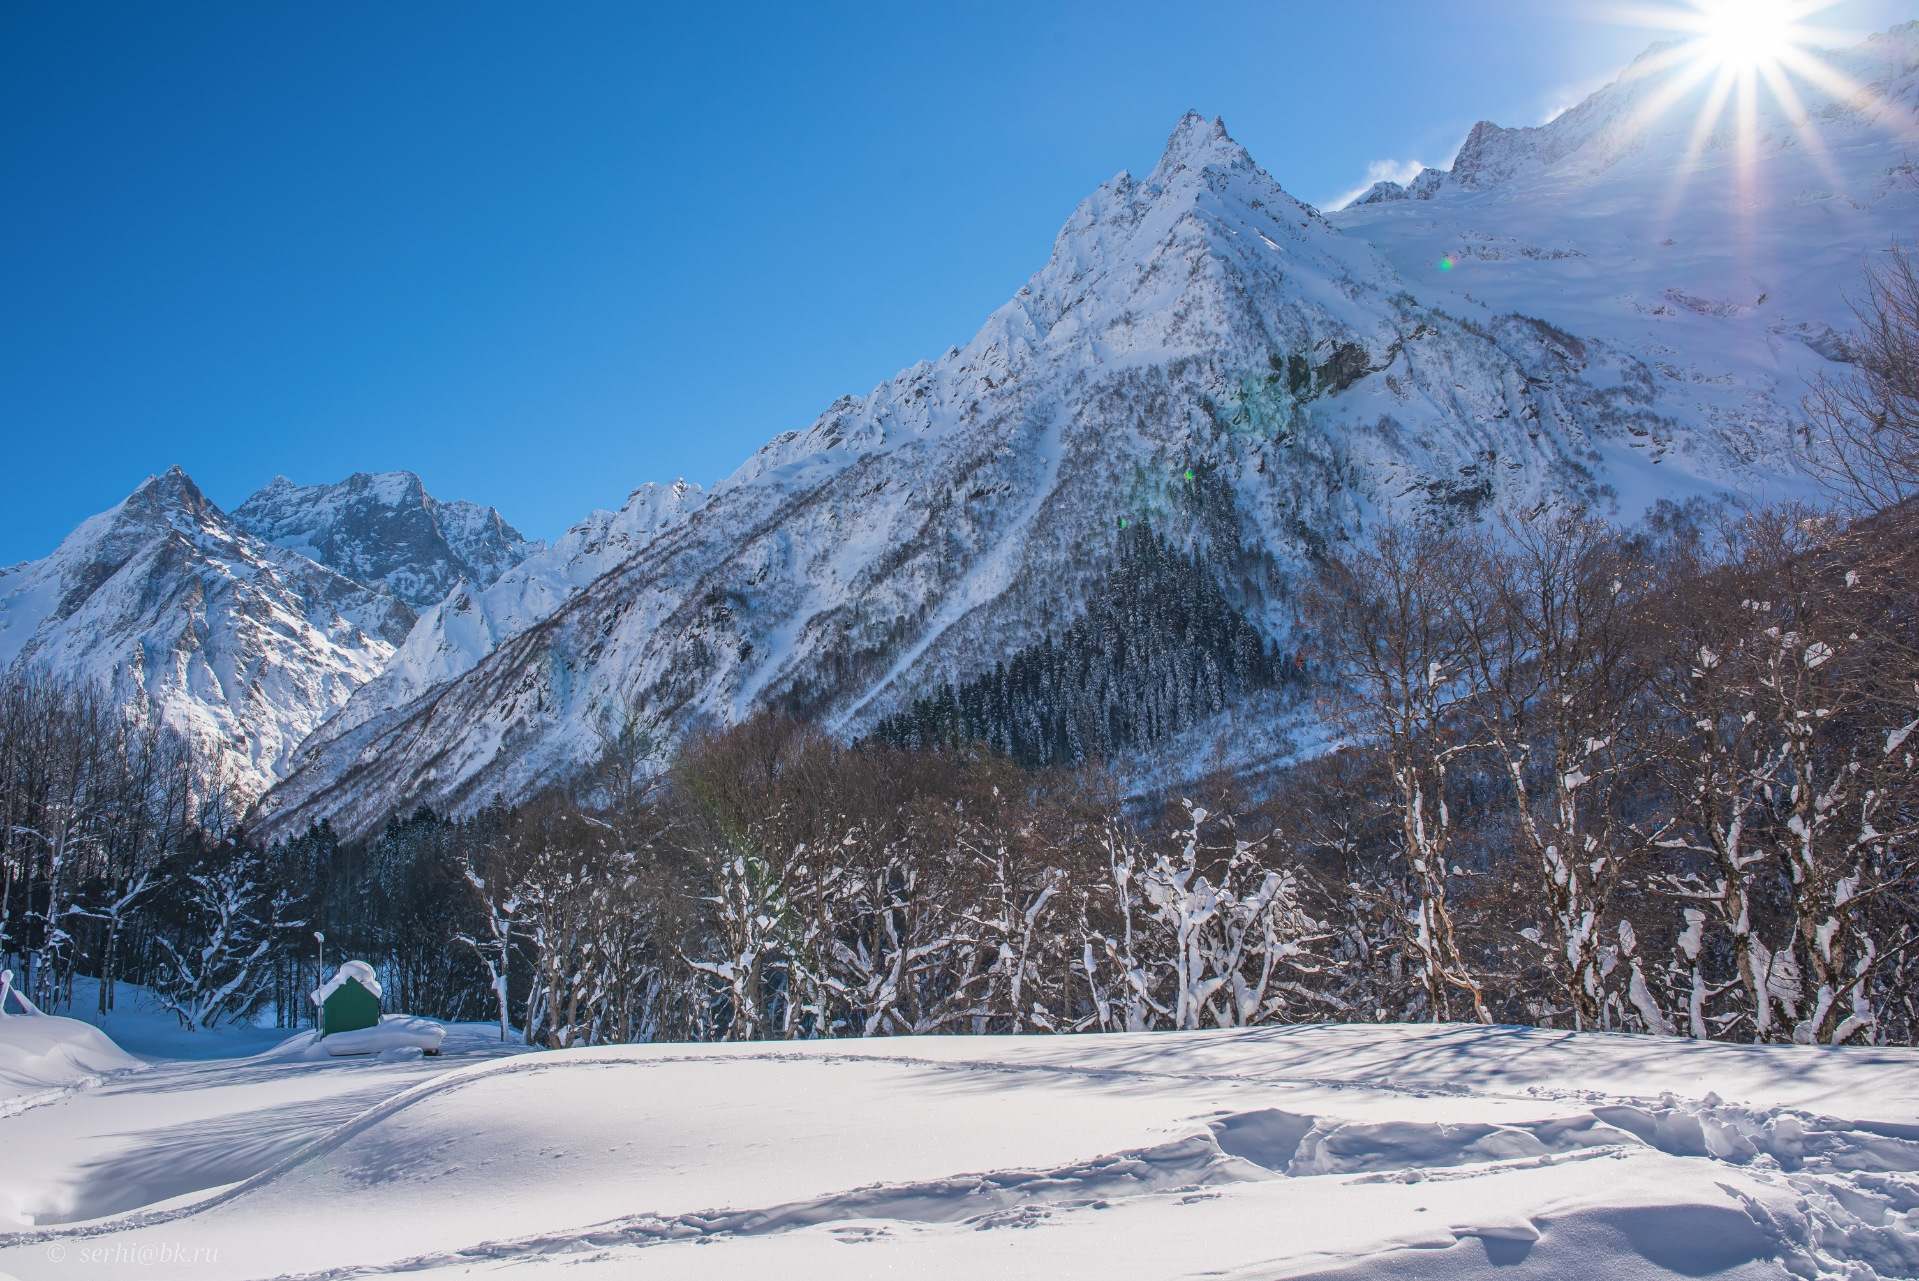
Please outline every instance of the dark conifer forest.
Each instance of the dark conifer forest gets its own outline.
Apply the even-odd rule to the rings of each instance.
[[[977,743],[1030,767],[1076,765],[1129,748],[1156,744],[1204,722],[1255,690],[1268,689],[1296,675],[1294,661],[1280,656],[1233,604],[1202,552],[1175,547],[1145,523],[1133,523],[1118,531],[1109,569],[1082,617],[1058,637],[1024,648],[986,674],[914,701],[909,711],[884,719],[874,736],[893,745],[920,748]]]

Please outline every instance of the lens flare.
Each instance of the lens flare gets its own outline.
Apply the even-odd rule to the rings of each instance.
[[[1796,7],[1785,0],[1723,0],[1700,10],[1699,58],[1736,71],[1749,71],[1777,63],[1805,41],[1797,21]]]
[[[1816,111],[1810,110],[1801,90],[1809,89],[1855,108],[1867,108],[1882,126],[1902,130],[1912,128],[1912,113],[1855,83],[1822,54],[1821,47],[1857,40],[1857,35],[1812,24],[1816,16],[1836,7],[1838,0],[1683,0],[1649,4],[1636,0],[1616,0],[1611,14],[1621,23],[1667,30],[1680,37],[1639,59],[1627,76],[1649,81],[1630,116],[1618,126],[1621,134],[1644,132],[1668,112],[1696,110],[1684,159],[1676,172],[1670,203],[1676,209],[1691,175],[1715,151],[1731,148],[1739,183],[1751,189],[1762,161],[1760,116],[1761,100],[1769,97],[1807,152],[1830,169]]]

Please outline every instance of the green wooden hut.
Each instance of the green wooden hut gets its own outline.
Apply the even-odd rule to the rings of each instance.
[[[378,1026],[381,1021],[380,1004],[381,988],[369,963],[355,960],[344,963],[333,978],[310,995],[319,1012],[319,1036]]]

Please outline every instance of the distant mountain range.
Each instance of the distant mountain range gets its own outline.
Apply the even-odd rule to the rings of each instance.
[[[262,541],[209,501],[177,467],[145,483],[116,507],[83,523],[47,558],[0,571],[0,665],[38,668],[99,681],[220,754],[238,781],[257,793],[285,774],[296,747],[382,669],[417,620],[413,607],[390,591],[368,586],[304,554]]]
[[[458,582],[485,587],[545,545],[527,541],[492,508],[461,501],[444,502],[427,495],[417,475],[402,471],[379,474],[358,473],[337,485],[301,487],[279,476],[240,505],[232,514],[237,525],[259,540],[297,552],[378,590],[386,590],[419,611],[437,605]]]
[[[81,527],[49,558],[0,572],[0,662],[93,673],[226,749],[265,793],[255,819],[280,832],[325,816],[351,835],[419,801],[456,811],[562,779],[597,751],[602,724],[636,714],[670,727],[734,721],[758,706],[782,706],[855,736],[954,690],[1019,689],[1029,719],[1069,705],[1134,737],[1116,746],[1163,755],[1222,740],[1249,750],[1277,695],[1256,693],[1291,636],[1291,582],[1313,555],[1391,513],[1459,520],[1575,502],[1632,520],[1658,499],[1803,493],[1795,413],[1809,378],[1844,361],[1845,302],[1867,255],[1919,224],[1919,22],[1831,58],[1862,90],[1847,98],[1805,89],[1800,119],[1762,99],[1752,140],[1696,127],[1705,87],[1646,120],[1670,75],[1644,63],[1545,127],[1476,127],[1454,163],[1325,215],[1290,198],[1213,119],[1184,117],[1150,175],[1118,174],[1072,213],[1044,266],[972,339],[774,440],[714,488],[643,485],[618,513],[596,512],[550,547],[525,541],[493,509],[432,499],[408,472],[303,488],[279,478],[226,516],[174,471]],[[1232,638],[1234,678],[1132,635],[1129,626]],[[1205,577],[1191,610],[1118,606],[1168,574]],[[1117,676],[1131,652],[1161,654],[1150,678]]]

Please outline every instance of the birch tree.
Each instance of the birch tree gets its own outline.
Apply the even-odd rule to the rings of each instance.
[[[1461,944],[1448,895],[1455,869],[1455,826],[1448,800],[1451,769],[1480,746],[1463,731],[1485,691],[1472,660],[1471,635],[1461,615],[1462,584],[1477,582],[1479,555],[1474,540],[1455,532],[1386,526],[1367,548],[1328,558],[1302,603],[1329,678],[1324,704],[1330,720],[1351,741],[1378,746],[1395,791],[1399,852],[1413,876],[1416,896],[1409,918],[1409,941],[1425,991],[1426,1012],[1436,1021],[1448,1020],[1459,1005],[1481,1023],[1492,1022],[1481,985]]]
[[[1675,788],[1690,801],[1687,822],[1662,846],[1702,858],[1712,870],[1670,874],[1666,882],[1677,896],[1701,905],[1730,944],[1754,1039],[1838,1043],[1867,1034],[1877,1020],[1871,996],[1879,968],[1905,939],[1879,939],[1871,927],[1870,905],[1909,875],[1899,860],[1913,833],[1904,709],[1881,693],[1891,651],[1872,634],[1885,609],[1859,610],[1873,590],[1873,568],[1856,566],[1828,523],[1790,511],[1751,519],[1733,533],[1732,553],[1723,564],[1692,577],[1696,606],[1673,622],[1665,698],[1690,731],[1670,767]],[[1707,1016],[1723,1033],[1743,1015]],[[1777,886],[1777,904],[1767,911],[1767,886]]]
[[[1482,737],[1508,788],[1516,843],[1534,870],[1542,931],[1531,928],[1562,1005],[1545,1014],[1568,1013],[1576,1030],[1615,1027],[1628,1008],[1650,1026],[1664,1026],[1663,1013],[1649,1003],[1642,970],[1622,966],[1621,920],[1611,914],[1621,879],[1660,830],[1644,836],[1633,831],[1628,800],[1639,785],[1649,726],[1645,713],[1645,665],[1638,632],[1649,583],[1644,568],[1616,532],[1577,515],[1549,514],[1529,520],[1508,520],[1499,543],[1482,551],[1482,573],[1461,605],[1481,697],[1476,710]],[[1623,980],[1639,973],[1640,991]]]

